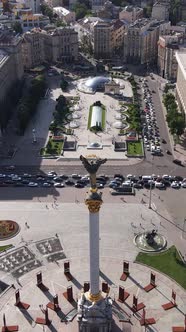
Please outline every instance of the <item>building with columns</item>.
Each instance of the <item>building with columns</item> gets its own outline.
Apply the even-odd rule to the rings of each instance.
[[[158,49],[158,44],[159,35],[170,25],[169,21],[168,23],[160,22],[156,20],[144,19],[139,19],[129,26],[124,35],[124,48],[123,52],[124,62],[127,63],[139,64],[146,65],[156,63],[157,59]]]
[[[55,27],[48,30],[48,31],[40,29],[34,29],[29,32],[25,33],[23,37],[22,47],[23,63],[25,69],[29,69],[41,64],[46,61],[47,62],[70,62],[78,59],[78,35],[73,28],[68,27],[56,28]]]
[[[180,110],[183,114],[185,118],[185,122],[186,120],[186,51],[184,52],[178,52],[176,53],[176,57],[178,64],[177,78],[176,85],[176,97],[179,107]]]
[[[115,54],[119,55],[119,53],[123,47],[123,40],[125,31],[125,27],[124,23],[120,20],[116,20],[110,22],[104,21],[100,21],[102,22],[97,21],[94,26],[93,43],[94,57],[98,59],[111,59]]]

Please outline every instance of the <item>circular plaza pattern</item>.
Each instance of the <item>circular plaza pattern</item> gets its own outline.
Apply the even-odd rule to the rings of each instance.
[[[0,241],[8,240],[9,239],[15,236],[19,233],[20,229],[19,224],[18,226],[17,222],[10,220],[0,220]]]

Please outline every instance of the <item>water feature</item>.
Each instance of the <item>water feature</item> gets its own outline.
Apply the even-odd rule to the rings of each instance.
[[[160,251],[166,248],[167,242],[164,236],[160,234],[159,234],[157,230],[153,229],[152,231],[147,231],[139,234],[135,236],[134,241],[135,245],[140,249],[143,251],[152,252]]]

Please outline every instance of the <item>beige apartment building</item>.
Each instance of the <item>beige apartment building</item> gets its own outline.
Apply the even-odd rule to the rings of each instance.
[[[24,68],[27,69],[33,68],[43,63],[45,58],[44,55],[44,45],[43,40],[40,29],[33,29],[33,30],[24,34],[22,42],[22,52]]]
[[[159,37],[160,32],[166,27],[167,23],[162,23],[157,21],[153,21],[148,19],[140,19],[134,22],[136,23],[130,25],[124,35],[124,62],[129,63],[146,65],[156,63],[157,60],[158,50],[157,44]]]
[[[178,64],[177,78],[176,85],[176,96],[180,110],[183,114],[185,118],[185,122],[186,120],[186,52],[177,52],[176,55],[176,57]]]
[[[111,22],[106,22],[104,21],[100,22],[96,22],[94,26],[93,45],[94,53],[94,57],[98,59],[111,59],[114,55],[118,55],[122,47],[123,49],[123,41],[125,30],[125,26],[122,21],[118,20]]]
[[[70,62],[78,59],[78,34],[72,28],[68,27],[61,27],[59,28],[53,28],[47,31],[39,29],[34,29],[30,32],[25,33],[23,39],[22,47],[23,61],[25,69],[29,69],[41,64],[45,61],[50,63],[61,62]]]
[[[120,20],[124,20],[129,23],[133,23],[137,20],[143,17],[143,9],[139,7],[130,6],[126,6],[119,14],[119,18]]]
[[[181,48],[184,46],[184,37],[183,33],[173,33],[169,35],[164,35],[159,37],[158,46],[158,67],[159,75],[169,80],[176,80],[177,74],[177,68],[178,66],[176,58],[176,52]]]

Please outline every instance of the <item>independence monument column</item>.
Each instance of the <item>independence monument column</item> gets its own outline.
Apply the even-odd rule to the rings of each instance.
[[[89,291],[82,294],[81,298],[78,302],[78,313],[79,331],[84,332],[94,331],[99,332],[107,332],[111,331],[112,313],[112,301],[107,294],[100,292],[99,285],[99,212],[102,202],[102,193],[99,193],[96,186],[96,173],[100,166],[100,165],[105,163],[107,159],[99,159],[97,158],[90,161],[82,156],[80,156],[80,160],[81,160],[85,168],[90,175],[90,181],[91,187],[89,192],[85,200],[85,204],[88,206],[89,212],[89,255],[90,277],[90,287]]]

